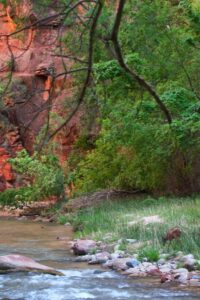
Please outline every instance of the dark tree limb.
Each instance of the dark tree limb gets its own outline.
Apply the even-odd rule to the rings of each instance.
[[[98,21],[99,18],[101,14],[103,6],[102,1],[99,1],[96,5],[95,9],[96,11],[91,26],[89,35],[89,39],[88,54],[89,52],[88,58],[88,62],[87,73],[86,78],[84,82],[83,87],[79,96],[75,107],[66,120],[49,136],[49,140],[53,138],[57,133],[69,123],[75,114],[76,114],[84,100],[85,94],[90,82],[92,71],[94,48],[95,34]]]
[[[118,37],[123,14],[123,11],[125,6],[126,0],[120,0],[113,28],[110,39],[113,43],[117,59],[119,64],[125,72],[129,74],[133,79],[133,80],[138,82],[138,84],[148,92],[154,99],[158,105],[165,116],[166,120],[170,125],[172,121],[172,117],[168,109],[162,101],[159,96],[150,84],[133,70],[132,71],[126,63],[125,63],[122,52]]]

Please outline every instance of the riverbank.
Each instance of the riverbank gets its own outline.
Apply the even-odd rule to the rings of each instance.
[[[76,259],[81,261],[88,260],[90,264],[98,260],[95,251],[101,252],[103,248],[103,262],[104,266],[122,271],[131,276],[139,276],[156,275],[160,277],[162,281],[176,281],[180,283],[199,285],[200,281],[200,226],[199,222],[200,210],[200,198],[162,198],[156,199],[148,197],[143,199],[126,199],[111,201],[106,200],[96,207],[88,207],[74,212],[62,214],[57,218],[63,223],[68,223],[72,224],[77,239],[91,239],[103,245],[100,250],[95,250],[93,246],[89,256]],[[172,227],[180,229],[180,238],[175,238],[163,244],[163,239]],[[104,258],[107,254],[107,259]],[[118,259],[117,264],[115,259]]]
[[[72,207],[73,200],[68,203],[63,204],[62,209],[59,205],[52,207],[53,203],[36,203],[31,206],[16,210],[11,210],[13,215],[19,220],[23,221],[27,219],[36,222],[56,222],[74,227],[74,236],[79,244],[79,249],[82,242],[86,247],[87,251],[73,251],[77,255],[81,254],[74,260],[77,262],[85,262],[91,265],[99,264],[105,268],[117,270],[131,277],[140,278],[147,277],[157,277],[158,281],[165,282],[171,281],[192,286],[200,286],[200,229],[199,225],[200,207],[200,198],[162,198],[156,199],[149,197],[129,198],[120,199],[102,199],[98,203],[94,201],[94,206],[88,205],[84,201],[84,208],[78,210],[74,199],[75,211]],[[167,241],[164,245],[163,238],[171,228],[178,228],[181,232],[180,237]],[[58,241],[65,240],[64,236],[58,237]],[[93,241],[88,246],[87,241],[88,239]],[[37,213],[40,215],[33,215]]]
[[[61,226],[54,223],[47,223],[24,221],[19,221],[14,219],[0,218],[0,225],[1,229],[0,234],[0,254],[5,255],[9,253],[25,255],[34,259],[38,262],[57,269],[65,275],[63,276],[54,276],[47,274],[40,274],[24,272],[0,275],[0,299],[13,299],[35,300],[56,299],[71,300],[82,299],[92,299],[103,300],[109,297],[109,299],[119,299],[123,300],[130,299],[148,299],[163,300],[167,297],[171,300],[179,299],[184,300],[192,300],[199,299],[199,289],[178,288],[170,284],[169,286],[163,285],[153,278],[131,278],[112,271],[108,269],[103,269],[96,265],[90,265],[83,263],[74,262],[74,258],[69,251],[68,241],[72,239],[70,226]],[[56,239],[59,235],[60,239]]]

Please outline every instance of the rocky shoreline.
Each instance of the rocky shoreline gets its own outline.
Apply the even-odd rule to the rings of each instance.
[[[132,255],[120,250],[116,250],[113,252],[107,251],[109,246],[100,241],[96,242],[92,240],[80,239],[72,242],[71,249],[76,256],[75,261],[78,262],[86,262],[90,265],[101,265],[102,268],[114,270],[130,277],[140,278],[149,277],[157,278],[161,283],[172,282],[179,283],[177,284],[188,286],[200,287],[200,271],[198,270],[200,263],[200,261],[195,259],[192,254],[185,255],[181,251],[177,252],[174,256],[169,258],[169,255],[164,253],[160,254],[159,260],[155,262],[151,262],[144,258],[143,260],[139,260],[137,254]]]
[[[183,286],[196,287],[200,287],[200,260],[198,260],[191,254],[186,255],[180,251],[175,254],[176,255],[171,256],[167,253],[160,253],[158,261],[150,262],[147,258],[139,259],[137,253],[131,254],[126,251],[119,250],[119,245],[121,241],[114,245],[103,241],[97,241],[86,239],[79,239],[70,242],[72,253],[76,256],[74,260],[79,263],[82,262],[87,263],[90,265],[99,265],[104,269],[112,269],[124,275],[135,278],[154,278],[161,283],[176,283]],[[43,217],[39,215],[30,216],[29,214],[25,215],[15,210],[10,213],[6,213],[2,211],[1,216],[15,218],[20,221],[30,220],[34,222],[41,222],[43,223],[55,221],[55,217],[51,215]],[[128,239],[125,242],[131,245],[139,241]],[[66,224],[64,225],[71,226],[70,224]]]

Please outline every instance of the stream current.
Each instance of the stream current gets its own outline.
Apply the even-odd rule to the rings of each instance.
[[[43,274],[25,273],[15,273],[4,275],[0,275],[0,299],[13,300],[55,300],[96,299],[100,300],[109,299],[114,299],[118,300],[131,299],[137,300],[144,299],[160,300],[165,299],[171,300],[180,299],[185,300],[200,299],[200,291],[196,290],[180,290],[170,287],[166,287],[151,280],[140,280],[127,277],[111,271],[106,271],[96,267],[90,267],[85,264],[73,263],[73,256],[70,254],[68,242],[72,239],[72,233],[70,227],[51,224],[30,222],[4,219],[0,219],[0,255],[15,254],[21,254],[32,258],[43,264],[53,267],[63,272],[65,276],[55,276]]]

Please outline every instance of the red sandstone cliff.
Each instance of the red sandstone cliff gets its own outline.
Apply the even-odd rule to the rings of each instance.
[[[60,38],[61,32],[66,29],[61,26],[62,22],[60,18],[48,18],[56,14],[56,11],[49,9],[47,21],[31,29],[30,25],[42,18],[35,11],[31,1],[27,0],[22,0],[18,6],[14,6],[15,1],[10,1],[6,8],[0,4],[0,83],[3,87],[3,90],[8,86],[6,93],[1,96],[0,133],[0,192],[14,183],[14,176],[11,171],[11,167],[8,162],[8,158],[15,155],[16,151],[26,148],[29,152],[33,152],[35,138],[41,131],[47,120],[49,106],[51,106],[51,114],[54,114],[54,121],[56,125],[63,117],[67,110],[63,108],[63,103],[69,103],[72,97],[73,83],[71,76],[60,76],[52,82],[52,74],[59,74],[64,72],[66,67],[70,68],[72,64],[68,59],[56,56],[62,46]],[[56,138],[59,145],[57,151],[62,161],[66,159],[75,140],[79,131],[79,125],[80,113],[73,118],[68,126]],[[23,20],[23,26],[27,26],[26,30],[20,31],[20,20]],[[11,34],[19,30],[17,34]]]

